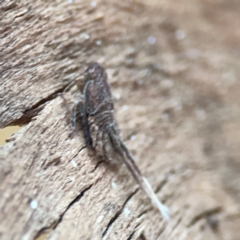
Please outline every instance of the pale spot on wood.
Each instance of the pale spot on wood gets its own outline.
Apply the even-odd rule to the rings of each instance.
[[[71,160],[71,162],[72,166],[76,168],[77,166],[77,162],[76,164],[75,160]]]

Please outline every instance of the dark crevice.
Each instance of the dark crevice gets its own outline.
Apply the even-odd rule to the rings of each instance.
[[[35,235],[33,239],[38,239],[42,236],[44,236],[44,239],[46,239],[45,235],[49,235],[51,231],[55,230],[60,223],[61,223],[64,216],[69,209],[77,202],[81,200],[81,199],[87,191],[91,189],[91,188],[94,184],[92,184],[86,188],[82,191],[81,192],[74,200],[72,200],[63,213],[59,216],[58,220],[54,221],[50,226],[44,227],[38,231],[36,235]],[[96,182],[97,182],[96,180],[95,184]]]
[[[140,224],[141,223],[138,224],[135,226],[133,231],[126,240],[131,240],[133,237],[135,233],[137,228]]]
[[[140,218],[147,213],[150,209],[151,208],[149,208],[145,210],[138,215],[137,218]]]
[[[64,216],[69,209],[84,196],[85,192],[89,190],[93,185],[94,184],[92,184],[81,192],[74,200],[72,200],[65,210],[60,216],[58,220],[51,224],[51,226],[45,227],[44,227],[38,231],[34,238],[34,239],[38,239],[41,235],[50,234],[48,233],[52,230],[55,230],[60,223],[61,223]],[[86,148],[86,146],[85,146],[81,148],[80,148],[78,152],[73,156],[71,160],[75,158],[82,150]],[[105,161],[101,161],[96,165],[98,165]],[[96,167],[95,168],[96,170]]]
[[[61,163],[61,157],[58,157],[50,161],[47,160],[49,159],[45,159],[41,165],[41,169],[42,167],[45,171],[48,167],[52,166],[56,166]],[[84,146],[80,148],[77,153],[73,156],[69,162],[70,162],[75,158],[76,158],[81,151],[87,147],[85,146]],[[31,167],[33,164],[34,160],[33,159],[31,166],[30,164],[29,168],[31,168]],[[36,154],[35,159],[37,156]]]
[[[98,168],[100,164],[104,163],[104,161],[102,160],[98,162],[92,171],[90,171],[90,173],[94,173],[97,168]]]
[[[135,233],[135,231],[133,231],[126,240],[131,240]]]
[[[57,157],[55,158],[50,161],[44,166],[42,166],[45,171],[48,167],[52,166],[56,166],[60,164],[61,162],[61,157]]]
[[[77,157],[80,152],[84,149],[88,147],[86,145],[82,147],[78,150],[78,151],[71,159],[69,162],[70,162]]]
[[[71,160],[73,160],[76,156],[77,158],[77,156],[83,149],[87,148],[86,144],[85,146],[81,147],[75,155],[73,156]]]
[[[17,5],[18,4],[14,1],[13,1],[11,2],[10,2],[5,5],[1,6],[0,10],[3,11],[8,11],[14,9]]]
[[[7,123],[4,127],[8,126],[19,125],[21,126],[22,125],[28,124],[32,119],[34,117],[41,111],[42,111],[48,102],[54,99],[58,96],[63,93],[64,89],[69,85],[65,85],[51,94],[45,98],[41,100],[32,106],[31,108],[24,111],[22,116],[18,119],[14,120],[11,122]]]
[[[188,226],[188,228],[193,226],[194,225],[200,220],[204,218],[206,218],[206,219],[210,216],[214,214],[219,213],[222,211],[221,207],[215,207],[217,208],[210,209],[203,212],[195,216],[188,225],[187,228]]]
[[[147,240],[146,235],[145,237],[144,233],[142,233],[139,238],[138,240]]]
[[[116,213],[113,218],[110,219],[109,223],[108,223],[106,228],[102,234],[102,238],[104,238],[104,236],[105,236],[112,225],[120,215],[121,214],[123,210],[126,205],[130,200],[138,191],[138,189],[137,189],[132,193],[131,193],[125,201],[122,206]]]
[[[60,216],[55,225],[53,228],[54,231],[60,223],[61,223],[63,218],[66,213],[76,202],[80,201],[80,200],[88,190],[90,190],[93,185],[93,184],[89,186],[82,191],[81,192],[74,200],[72,200],[65,210]]]
[[[52,230],[55,225],[55,223],[52,223],[50,226],[41,228],[33,238],[34,239],[39,239],[44,236],[47,236],[51,230]],[[46,239],[46,237],[42,238],[45,239]]]

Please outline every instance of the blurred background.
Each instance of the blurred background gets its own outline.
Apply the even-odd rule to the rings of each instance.
[[[10,138],[13,133],[17,132],[20,128],[21,127],[15,126],[10,126],[12,127],[7,127],[3,129],[0,129],[0,146],[1,146],[5,144],[7,139]]]

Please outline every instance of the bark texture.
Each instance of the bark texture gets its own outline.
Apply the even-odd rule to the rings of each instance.
[[[240,56],[235,49],[239,49],[240,37],[238,33],[240,4],[234,1],[222,2],[182,0],[178,1],[91,1],[18,1],[2,0],[1,7],[0,126],[24,124],[22,128],[12,136],[0,150],[0,239],[49,239],[128,239],[148,240],[159,239],[218,239],[237,240],[240,235],[239,185],[236,181],[240,171],[239,158],[240,103],[238,94],[240,70],[239,66]],[[82,131],[78,129],[72,136],[70,127],[71,109],[79,94],[74,87],[63,96],[59,95],[70,82],[80,78],[88,63],[96,60],[106,68],[116,104],[116,116],[125,142],[137,160],[137,164],[153,186],[158,196],[171,210],[171,219],[169,223],[164,222],[158,211],[153,209],[148,199],[141,191],[125,167],[112,168],[109,164],[89,155],[84,143]]]

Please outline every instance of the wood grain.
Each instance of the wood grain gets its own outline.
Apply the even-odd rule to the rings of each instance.
[[[32,2],[4,0],[1,4],[1,39],[0,126],[25,124],[20,130],[9,138],[7,142],[0,150],[0,239],[82,239],[224,239],[233,239],[232,229],[239,224],[239,219],[227,227],[219,228],[218,221],[229,222],[228,212],[234,211],[237,215],[235,197],[223,187],[221,175],[225,173],[220,165],[232,151],[224,145],[224,137],[220,130],[225,123],[218,113],[229,109],[215,84],[219,79],[212,74],[212,83],[205,82],[196,75],[201,72],[207,73],[221,67],[206,59],[209,69],[205,68],[201,61],[195,65],[187,56],[179,54],[192,48],[191,41],[197,41],[197,37],[193,34],[188,42],[182,42],[176,39],[176,33],[182,25],[180,20],[184,18],[177,10],[165,5],[163,1],[148,3],[124,1],[36,1]],[[170,209],[172,218],[169,223],[164,222],[158,211],[154,209],[146,196],[138,187],[125,167],[113,168],[108,164],[89,154],[84,145],[83,134],[80,128],[71,136],[70,120],[72,107],[78,96],[77,87],[61,95],[65,87],[72,81],[80,78],[88,63],[96,60],[107,69],[116,105],[116,115],[126,144],[138,160],[137,163],[154,187],[159,197]],[[207,116],[207,121],[201,120],[202,109]],[[216,155],[223,148],[225,155]],[[214,148],[209,142],[209,130]]]

